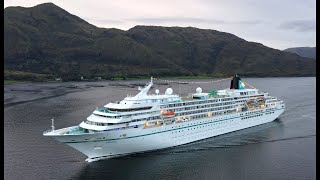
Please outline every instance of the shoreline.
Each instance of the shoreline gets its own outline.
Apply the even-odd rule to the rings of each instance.
[[[25,83],[53,83],[72,82],[95,82],[116,81],[114,82],[122,81],[141,80],[148,80],[151,78],[149,77],[140,77],[136,78],[127,78],[125,79],[121,78],[117,78],[110,80],[101,79],[103,80],[88,80],[68,81],[56,81],[52,80],[44,81],[31,81],[11,80],[4,80],[4,85],[20,84]],[[217,77],[201,76],[176,76],[172,77],[168,76],[170,77],[157,77],[155,78],[162,79],[212,79],[229,78],[226,76]],[[290,78],[309,77],[316,77],[316,75],[308,76],[241,76],[241,78]]]

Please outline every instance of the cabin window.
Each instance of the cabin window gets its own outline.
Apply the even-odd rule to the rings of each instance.
[[[152,108],[151,106],[147,107],[142,107],[138,108],[124,109],[119,109],[109,108],[106,110],[121,112],[126,112],[135,111],[144,110],[148,110]]]

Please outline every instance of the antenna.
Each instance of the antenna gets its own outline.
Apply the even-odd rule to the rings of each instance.
[[[52,126],[52,131],[56,130],[55,129],[54,124],[54,118],[50,119],[52,120],[52,125],[51,128]]]

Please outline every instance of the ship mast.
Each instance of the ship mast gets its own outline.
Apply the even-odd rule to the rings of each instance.
[[[54,118],[51,119],[52,123],[52,127],[51,125],[52,128],[52,132],[53,131],[55,130],[54,123]]]
[[[151,75],[151,78],[150,83],[149,83],[142,89],[139,88],[139,90],[141,90],[135,97],[139,98],[147,96],[147,93],[152,86],[153,84],[153,78]]]

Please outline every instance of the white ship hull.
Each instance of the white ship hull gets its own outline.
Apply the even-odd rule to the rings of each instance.
[[[270,122],[276,119],[284,110],[284,108],[280,108],[272,111],[267,109],[254,111],[247,115],[244,114],[247,112],[242,112],[234,114],[218,116],[196,120],[195,120],[150,128],[134,128],[123,130],[116,130],[90,134],[80,135],[72,135],[54,136],[54,138],[74,148],[88,156],[87,162],[115,156],[120,156],[133,153],[149,151],[172,147],[227,133],[255,126]]]

